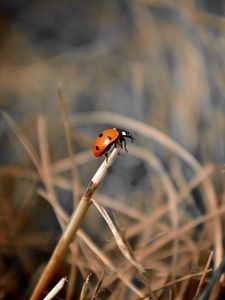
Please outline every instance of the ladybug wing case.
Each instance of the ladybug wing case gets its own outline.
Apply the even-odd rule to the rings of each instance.
[[[119,133],[114,127],[113,129],[109,129],[105,130],[98,135],[95,140],[93,146],[93,152],[96,157],[98,157],[102,155],[108,150],[109,150],[114,142],[115,142],[119,135]]]

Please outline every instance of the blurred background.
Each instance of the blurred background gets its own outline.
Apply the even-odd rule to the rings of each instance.
[[[80,195],[102,161],[94,158],[91,152],[93,139],[102,129],[110,127],[123,127],[133,133],[136,139],[134,145],[127,144],[129,155],[122,154],[101,187],[96,198],[106,202],[111,213],[113,199],[141,213],[151,212],[167,202],[163,187],[166,173],[175,195],[181,191],[203,166],[210,166],[210,187],[217,202],[211,203],[199,187],[195,186],[185,198],[189,199],[172,218],[172,228],[205,214],[212,208],[224,204],[224,175],[222,171],[225,158],[225,5],[223,0],[173,0],[169,1],[151,0],[129,1],[125,0],[55,1],[0,1],[0,110],[8,113],[21,133],[31,142],[36,152],[40,155],[37,119],[40,114],[47,122],[46,133],[48,141],[50,161],[54,170],[61,178],[54,188],[60,204],[67,213],[71,214],[73,207],[70,166],[57,89],[61,84],[73,134],[72,138],[79,177],[76,178]],[[41,268],[48,258],[61,233],[58,221],[51,206],[44,198],[44,183],[39,178],[31,159],[6,119],[0,116],[0,141],[1,147],[0,164],[1,225],[0,234],[0,272],[6,275],[0,279],[0,299],[25,299],[33,288]],[[105,247],[111,236],[99,213],[92,208],[82,227],[98,246]],[[160,221],[161,226],[142,237],[130,234],[130,242],[134,248],[144,244],[165,229],[170,220],[169,214]],[[122,228],[141,222],[138,218],[132,221],[126,216],[122,216]],[[90,270],[81,263],[78,268],[80,277],[85,278]],[[190,272],[190,258],[187,264],[178,264],[179,273]],[[204,246],[205,251],[213,248],[213,232]],[[65,264],[62,274],[70,272],[69,264]],[[172,258],[162,262],[170,269]],[[113,295],[113,288],[109,288],[108,294]],[[191,238],[199,239],[192,232]],[[175,143],[171,146],[166,138]],[[129,296],[124,290],[125,300]],[[80,282],[75,293],[80,290]],[[84,245],[79,245],[84,252]],[[182,147],[180,152],[176,145]]]

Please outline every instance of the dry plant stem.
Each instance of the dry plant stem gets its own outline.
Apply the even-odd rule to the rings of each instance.
[[[49,300],[54,298],[57,294],[62,289],[64,285],[67,280],[66,276],[65,278],[62,278],[55,286],[48,294],[43,300]]]
[[[104,272],[103,272],[100,279],[97,284],[94,290],[94,292],[91,298],[91,300],[93,300],[97,299],[98,292],[99,292],[103,282],[104,276]]]
[[[91,272],[87,277],[82,287],[81,293],[79,299],[79,300],[83,300],[86,299],[87,294],[89,286],[89,281],[92,274]]]
[[[75,159],[72,143],[72,133],[69,122],[69,118],[66,106],[61,84],[59,84],[58,87],[58,96],[62,115],[67,144],[69,156],[69,159],[72,167],[71,168],[72,175],[73,179],[73,191],[74,203],[74,207],[77,207],[79,199],[79,176],[77,167],[76,158]]]
[[[202,288],[204,284],[204,283],[207,273],[204,273],[201,277],[195,296],[193,300],[197,300],[198,299]],[[212,259],[213,254],[213,250],[210,254],[205,267],[205,271],[207,271],[208,270]]]
[[[77,271],[76,265],[72,264],[71,264],[70,268],[70,272],[68,286],[67,288],[65,300],[73,299],[72,298],[72,296],[75,283]],[[73,247],[75,248],[76,252],[74,255],[75,255],[75,258],[77,258],[77,251],[78,247],[77,244],[73,243]]]
[[[44,290],[59,266],[63,260],[70,244],[74,238],[76,233],[88,210],[91,204],[91,197],[102,181],[107,173],[108,169],[110,168],[117,157],[121,148],[118,144],[109,156],[107,160],[104,161],[90,182],[83,195],[76,210],[75,210],[67,227],[61,237],[49,261],[36,286],[30,299],[35,300],[40,298]]]

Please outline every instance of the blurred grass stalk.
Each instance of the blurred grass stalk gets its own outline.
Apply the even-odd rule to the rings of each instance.
[[[67,281],[67,278],[65,277],[61,279],[54,287],[47,295],[43,300],[50,300],[54,298],[64,286],[64,285]]]
[[[117,145],[109,155],[108,159],[105,159],[91,180],[84,193],[80,201],[76,210],[75,210],[67,227],[63,233],[49,261],[38,282],[31,296],[30,300],[36,300],[40,298],[44,290],[56,271],[63,260],[70,245],[75,236],[77,231],[87,212],[91,204],[91,198],[93,194],[96,190],[106,175],[108,170],[112,165],[116,159],[121,149],[120,145]]]

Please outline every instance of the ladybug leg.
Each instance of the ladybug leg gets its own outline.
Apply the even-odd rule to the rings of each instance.
[[[109,155],[112,151],[114,145],[109,145],[105,150],[104,154],[106,158],[106,162],[108,159]],[[116,144],[115,145],[116,147]]]
[[[119,142],[119,146],[120,144],[122,148],[121,140],[117,141]],[[115,148],[117,148],[117,143],[115,143]],[[120,150],[118,153],[118,157],[120,154]]]
[[[105,154],[106,160],[107,162],[108,160],[108,156],[110,155],[106,152]]]
[[[128,151],[126,147],[126,142],[125,138],[122,138],[122,146],[125,150],[127,153]]]

